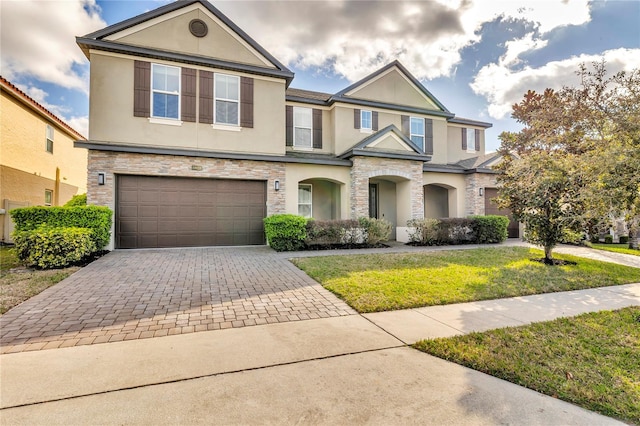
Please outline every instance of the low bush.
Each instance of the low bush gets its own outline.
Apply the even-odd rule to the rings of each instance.
[[[484,216],[469,216],[472,221],[471,226],[473,230],[475,241],[475,243],[481,244],[490,243],[499,243],[505,241],[508,236],[508,232],[509,218],[505,216],[493,215],[488,215]]]
[[[86,206],[87,204],[87,194],[85,193],[86,194],[81,194],[75,195],[66,203],[65,203],[63,207],[71,207]]]
[[[597,233],[595,234],[590,235],[590,242],[593,243],[599,243],[600,241],[599,233],[598,235]]]
[[[265,232],[268,243],[275,251],[294,251],[303,249],[305,246],[305,240],[307,235],[306,230],[307,219],[301,216],[290,214],[275,214],[264,219]]]
[[[112,223],[112,212],[108,207],[94,206],[62,207],[42,207],[38,206],[15,209],[10,211],[17,232],[34,230],[43,225],[49,228],[87,228],[91,230],[91,237],[94,243],[96,251],[102,249],[108,244],[110,237],[110,231]]]
[[[362,217],[357,220],[363,232],[364,244],[374,246],[384,241],[388,241],[391,234],[392,224],[384,219],[379,219],[366,217]]]
[[[627,244],[629,241],[629,236],[620,236],[619,239],[619,243],[622,244]]]
[[[604,239],[604,243],[607,244],[612,244],[613,242],[613,236],[611,235],[605,235]]]
[[[430,218],[409,220],[407,224],[408,228],[409,243],[413,245],[443,245],[499,243],[505,240],[508,235],[507,230],[509,219],[503,216],[488,215],[490,216],[472,216],[468,218],[457,218],[435,219]]]
[[[62,228],[42,225],[32,230],[14,232],[13,237],[18,256],[30,266],[36,266],[43,269],[47,269],[64,267],[81,260],[96,251],[96,247],[92,237],[93,231],[87,228],[69,227]]]
[[[562,232],[562,238],[560,239],[560,243],[574,245],[580,245],[583,240],[583,233],[574,231],[565,228]]]
[[[307,221],[306,229],[307,235],[304,243],[308,246],[332,246],[344,244],[351,245],[363,242],[363,237],[358,220],[312,220]]]

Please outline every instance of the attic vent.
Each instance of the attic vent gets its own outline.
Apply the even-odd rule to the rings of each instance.
[[[195,37],[199,37],[200,38],[206,36],[208,32],[208,28],[205,22],[199,19],[194,19],[190,21],[189,26],[190,31]]]

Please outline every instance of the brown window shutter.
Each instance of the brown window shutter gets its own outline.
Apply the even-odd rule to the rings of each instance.
[[[285,122],[286,128],[286,146],[293,146],[293,107],[291,106],[286,106],[286,118]]]
[[[317,109],[313,109],[313,148],[318,149],[322,149],[323,144],[322,143],[322,110]]]
[[[199,93],[199,123],[213,124],[213,72],[205,71],[199,71],[200,86]]]
[[[475,129],[475,149],[476,151],[480,151],[480,131],[479,129]]]
[[[181,73],[181,119],[186,122],[196,122],[196,93],[197,71],[194,69],[186,68],[182,68]]]
[[[430,155],[434,154],[433,153],[433,120],[431,119],[425,119],[425,145],[424,150],[425,154]]]
[[[361,127],[361,110],[359,109],[354,109],[354,129],[360,129]]]
[[[462,128],[461,130],[462,140],[462,150],[467,150],[467,130],[466,128]]]
[[[372,129],[373,131],[377,131],[378,129],[378,112],[374,111],[372,113]]]
[[[151,65],[149,62],[139,61],[134,61],[134,116],[139,117],[150,117],[151,77]]]
[[[401,119],[402,132],[405,136],[410,137],[410,117],[402,114]]]
[[[242,127],[253,128],[254,90],[254,79],[247,77],[241,77],[241,103],[240,108],[241,112],[240,125]]]

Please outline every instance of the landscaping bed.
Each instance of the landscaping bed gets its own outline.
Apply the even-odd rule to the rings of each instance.
[[[640,321],[640,307],[630,307],[619,310],[590,313],[571,318],[565,318],[518,327],[513,327],[454,337],[420,341],[413,346],[417,349],[557,398],[579,405],[584,408],[634,424],[640,424]]]
[[[559,259],[576,262],[576,265],[548,266],[529,259],[541,257],[542,251],[523,247],[499,247],[474,249],[410,253],[328,256],[293,259],[293,263],[359,312],[374,312],[538,294],[640,282],[640,269],[565,255],[555,255]]]

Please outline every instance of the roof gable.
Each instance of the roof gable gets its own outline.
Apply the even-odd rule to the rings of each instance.
[[[221,64],[225,68],[231,69],[234,63],[249,69],[270,71],[291,80],[294,74],[206,0],[188,0],[175,2],[79,38],[78,43],[87,55],[90,48],[94,48],[188,62],[216,65]],[[201,19],[207,26],[207,34],[202,37],[196,37],[190,32],[189,23],[194,19]]]
[[[429,161],[432,157],[427,155],[398,129],[395,125],[390,125],[368,136],[338,157],[341,158],[349,158],[356,155],[394,158],[409,159],[423,161]]]
[[[414,77],[396,60],[375,72],[337,93],[335,98],[356,99],[395,105],[400,105],[432,111],[449,112],[446,107],[442,104]]]

